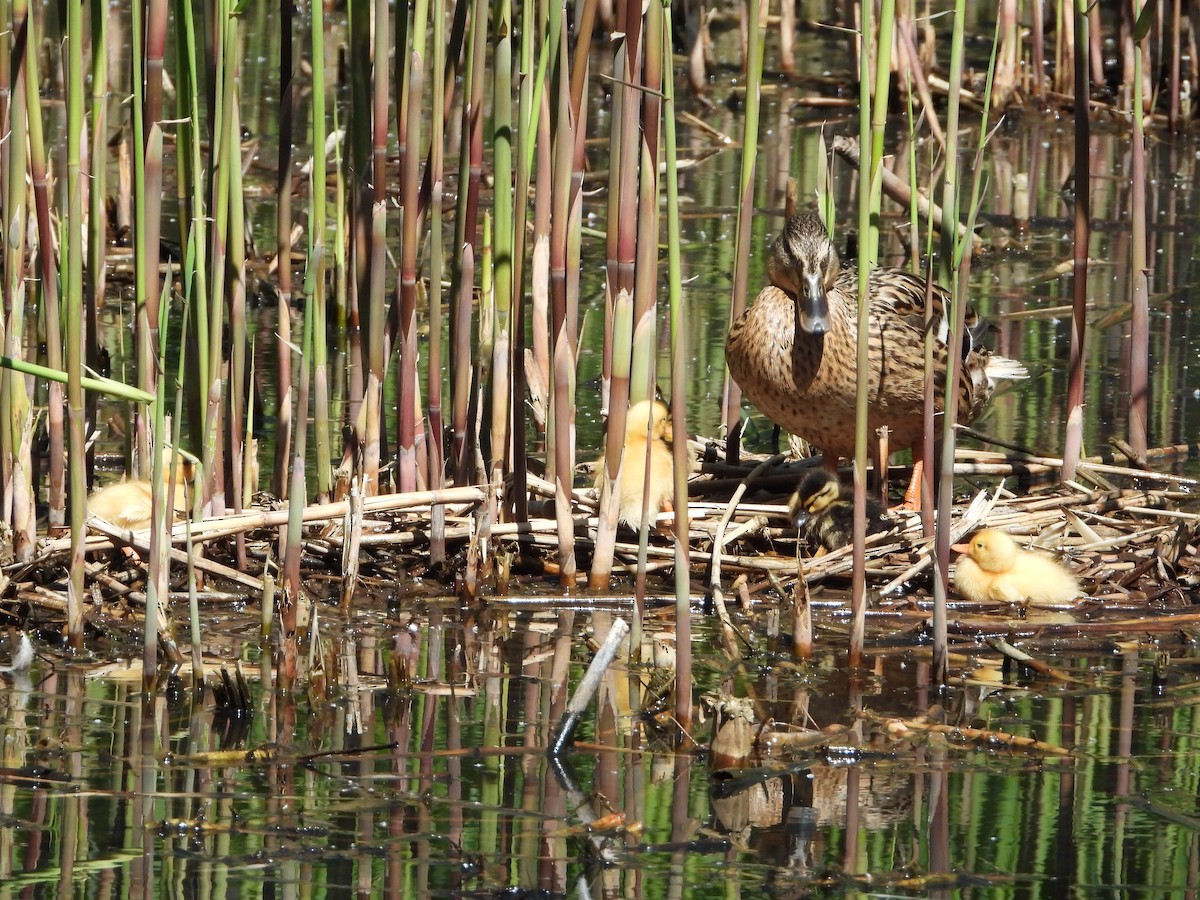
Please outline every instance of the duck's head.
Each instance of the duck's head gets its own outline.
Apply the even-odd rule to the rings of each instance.
[[[648,438],[652,440],[660,440],[670,441],[673,435],[670,411],[665,404],[657,400],[642,400],[632,405],[627,412],[626,423],[626,438]]]
[[[815,213],[807,212],[790,218],[772,245],[768,260],[768,275],[773,284],[793,297],[797,306],[797,321],[799,328],[808,334],[820,337],[832,329],[828,295],[840,271],[840,260],[822,221]]]
[[[824,470],[815,470],[805,477],[789,502],[789,514],[794,526],[799,527],[810,517],[818,514],[824,510],[840,496],[840,488],[836,479]]]
[[[972,559],[984,571],[999,573],[1011,571],[1015,566],[1017,555],[1017,545],[1007,533],[996,529],[985,529],[978,532],[965,544],[954,545],[953,549],[963,553]]]

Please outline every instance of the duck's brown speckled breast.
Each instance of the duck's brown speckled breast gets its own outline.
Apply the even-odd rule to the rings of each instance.
[[[854,449],[857,332],[854,307],[845,302],[832,304],[833,322],[832,332],[819,338],[796,332],[794,300],[780,289],[770,285],[762,290],[755,302],[731,328],[726,347],[727,365],[746,398],[773,422],[816,445],[824,454],[851,457]],[[898,346],[911,346],[914,331],[908,323],[874,316],[870,322],[869,358],[871,362],[869,427],[872,433],[883,424],[890,428],[893,447],[911,446],[921,434],[922,385],[919,369],[897,364]],[[842,289],[842,277],[832,291]]]

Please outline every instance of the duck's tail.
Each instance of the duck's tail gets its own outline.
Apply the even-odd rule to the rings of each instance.
[[[987,360],[985,369],[988,380],[994,385],[998,382],[1005,381],[1022,380],[1029,377],[1027,368],[1020,361],[997,355],[990,355]]]

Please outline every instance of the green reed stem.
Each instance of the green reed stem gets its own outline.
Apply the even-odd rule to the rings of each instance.
[[[404,156],[404,170],[401,175],[403,210],[399,296],[400,301],[399,420],[399,486],[401,491],[415,491],[417,484],[416,428],[422,420],[418,403],[417,378],[417,360],[418,350],[416,322],[418,237],[420,218],[420,126],[423,115],[424,63],[419,51],[413,50],[409,83],[410,102],[407,129],[408,146]]]
[[[30,176],[37,219],[39,271],[44,310],[46,353],[49,368],[64,371],[59,295],[60,283],[53,250],[57,243],[51,216],[47,171],[47,156],[43,133],[38,54],[40,46],[33,17],[25,19],[25,97]],[[52,382],[48,391],[47,408],[47,428],[49,440],[49,522],[52,530],[65,524],[66,488],[64,426],[64,393],[59,385]],[[22,172],[22,191],[25,177]]]
[[[963,60],[965,0],[956,0],[952,32],[946,136],[946,163],[943,186],[943,222],[939,260],[939,282],[950,285],[955,317],[964,301],[954,292],[956,248],[959,221],[958,180],[959,159],[958,136]],[[940,479],[937,494],[936,547],[935,559],[933,637],[934,644],[932,682],[943,685],[947,674],[948,657],[946,603],[950,538],[950,513],[953,497],[953,436],[950,427],[943,427]],[[944,384],[943,412],[956,403],[960,359],[951,342]]]
[[[688,729],[692,713],[692,664],[690,616],[689,542],[681,537],[689,534],[688,481],[690,457],[683,425],[686,409],[689,354],[687,346],[687,307],[682,286],[679,192],[677,179],[667,176],[667,243],[671,362],[671,405],[675,416],[673,448],[675,564],[674,573],[676,624],[676,698],[675,717],[683,730]],[[664,129],[666,172],[675,172],[678,168],[675,118],[674,77],[663,78],[664,105]],[[663,21],[661,31],[664,59],[672,60],[672,8],[668,0],[663,5]]]
[[[751,257],[750,239],[758,139],[763,58],[764,6],[761,0],[747,0],[748,36],[745,107],[734,258],[733,280],[730,307],[730,322],[738,321],[745,308],[748,280],[748,262]],[[726,430],[731,432],[740,416],[741,390],[726,371],[723,420]]]
[[[494,306],[495,310],[491,402],[491,457],[489,476],[493,481],[502,475],[508,447],[509,387],[510,382],[511,316],[513,297],[513,258],[514,240],[512,182],[513,177],[512,42],[512,0],[499,0],[495,5],[495,40],[492,57],[494,70],[492,109],[493,129],[492,146],[495,177],[494,204]]]
[[[849,649],[849,663],[852,669],[862,666],[865,629],[865,575],[866,471],[868,439],[868,391],[871,362],[869,352],[870,276],[877,250],[880,196],[877,184],[883,149],[883,125],[886,119],[891,30],[894,7],[890,0],[885,0],[885,13],[891,7],[891,16],[881,21],[876,70],[881,77],[875,87],[876,95],[871,96],[870,75],[871,3],[860,3],[861,40],[859,53],[860,127],[860,146],[871,148],[869,154],[860,155],[858,210],[859,251],[858,260],[857,359],[855,434],[852,602],[852,619]],[[885,459],[876,474],[881,478]]]
[[[36,540],[36,520],[31,452],[33,417],[26,379],[18,373],[6,371],[0,382],[1,449],[0,477],[13,486],[10,524],[13,529],[14,558],[24,563],[32,556]],[[13,73],[6,118],[0,116],[0,127],[5,128],[5,139],[0,147],[0,159],[4,161],[2,206],[9,221],[26,224],[28,217],[26,174],[30,118],[27,114],[26,68],[19,64]],[[3,299],[0,321],[4,326],[0,351],[15,361],[24,350],[26,291],[26,227],[20,227],[4,242],[2,283]],[[7,41],[0,41],[5,50],[0,56],[11,65],[12,58],[23,62],[29,34],[25,0],[17,0],[11,6],[11,19],[0,18],[0,22],[11,21],[15,37],[12,56],[7,54]],[[4,67],[1,77],[8,79],[8,69]]]
[[[518,147],[516,152],[512,270],[513,295],[511,371],[512,453],[509,468],[514,482],[508,498],[515,521],[528,521],[526,418],[527,414],[525,358],[526,348],[526,322],[525,279],[531,174],[538,134],[537,122],[550,51],[550,36],[561,23],[561,6],[553,5],[553,16],[546,8],[552,5],[545,0],[536,3],[527,3],[522,6],[521,41],[519,71],[534,74],[520,79],[517,116]],[[540,61],[534,69],[535,13],[543,24]]]
[[[191,3],[177,0],[174,10],[176,61],[176,123],[178,171],[177,197],[181,245],[184,249],[182,276],[185,316],[189,318],[191,333],[208,335],[208,324],[203,314],[204,298],[208,296],[208,203],[206,199],[206,165],[203,157],[200,97],[202,93],[196,32]],[[181,381],[189,411],[189,420],[199,426],[203,421],[203,382],[198,376]],[[154,382],[154,353],[159,339],[155,336],[154,342],[139,346],[139,367],[145,354],[145,370],[139,368],[139,386],[152,390]],[[199,342],[190,340],[183,344],[181,352],[189,364],[180,371],[197,373],[203,357]],[[190,449],[198,451],[202,438],[197,434],[189,444]],[[148,298],[158,294],[147,285],[143,296]],[[146,313],[159,322],[158,311],[147,309]],[[197,479],[198,490],[203,484]]]

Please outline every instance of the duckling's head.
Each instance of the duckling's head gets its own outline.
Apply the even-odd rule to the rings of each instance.
[[[670,441],[673,436],[670,412],[665,404],[657,400],[642,400],[632,405],[627,412],[626,423],[626,439],[648,438],[652,440],[661,440]]]
[[[817,515],[829,507],[840,496],[840,487],[836,479],[824,470],[814,470],[805,477],[789,502],[789,514],[794,525],[799,528],[809,516]]]
[[[840,260],[821,219],[814,213],[808,212],[791,217],[772,245],[768,260],[768,274],[772,283],[792,296],[797,304],[797,319],[799,327],[808,334],[818,336],[828,333],[832,327],[827,293],[832,287],[840,270]]]
[[[1017,559],[1017,545],[1008,534],[997,529],[989,529],[978,531],[966,545],[956,545],[982,569],[987,572],[1000,573],[1012,570]]]

